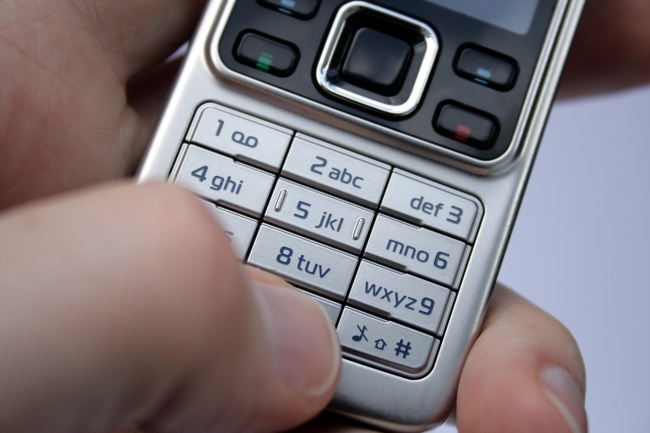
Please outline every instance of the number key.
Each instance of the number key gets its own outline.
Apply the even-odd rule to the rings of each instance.
[[[275,172],[279,170],[293,133],[291,130],[230,110],[211,103],[200,106],[187,138],[189,142],[200,144],[222,152],[236,158]]]
[[[348,250],[359,253],[364,244],[374,217],[373,212],[330,196],[285,180],[281,178],[276,186],[265,215],[265,219]]]
[[[336,194],[372,207],[376,208],[380,200],[390,172],[390,167],[384,164],[306,136],[298,135],[293,143],[283,169],[283,174],[288,177],[322,188]]]
[[[188,146],[174,182],[193,191],[197,194],[216,203],[229,206],[255,216],[261,215],[274,181],[274,177],[259,170],[237,163],[232,159],[195,146]]]
[[[384,198],[381,205],[381,210],[394,215],[404,217],[420,225],[442,231],[471,242],[475,235],[482,210],[480,203],[474,198],[401,170],[396,169],[391,178]]]

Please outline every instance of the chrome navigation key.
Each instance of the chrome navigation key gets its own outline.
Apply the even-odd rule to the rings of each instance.
[[[204,202],[208,209],[219,222],[231,241],[231,245],[237,257],[241,260],[243,260],[250,246],[258,224],[258,221],[218,207],[212,203]]]
[[[381,205],[381,210],[413,221],[419,225],[442,231],[469,241],[473,241],[482,215],[482,208],[480,202],[474,198],[436,183],[401,170],[396,169],[391,177],[387,190]]]
[[[303,186],[281,179],[276,185],[265,214],[265,220],[293,229],[301,233],[324,241],[328,243],[353,252],[359,253],[363,247],[374,217],[374,213],[366,209]]]
[[[352,280],[358,260],[356,256],[341,252],[329,247],[264,224],[260,229],[249,257],[248,263],[275,273],[297,284],[331,296],[342,300],[346,295]]]
[[[275,172],[279,170],[292,137],[293,131],[209,102],[200,107],[186,140],[220,151],[236,158]]]
[[[195,146],[188,146],[175,179],[175,183],[183,186],[203,197],[219,204],[223,204],[256,216],[261,215],[274,182],[274,176],[236,162],[232,159]]]
[[[375,310],[385,312],[389,318],[398,320],[439,336],[443,334],[455,297],[454,293],[443,287],[406,274],[400,273],[364,260],[360,266],[349,296],[349,302],[356,305],[370,307]]]
[[[457,289],[470,249],[464,243],[432,231],[406,224],[385,216],[378,216],[365,252],[365,256],[379,261],[452,287]]]
[[[368,206],[376,208],[382,196],[390,171],[390,166],[378,162],[360,155],[297,133],[282,171],[285,176],[307,183]]]
[[[360,354],[383,363],[414,373],[422,371],[429,365],[435,340],[431,336],[391,322],[382,320],[350,308],[345,307],[337,327],[340,343],[346,352],[350,351],[355,354]]]

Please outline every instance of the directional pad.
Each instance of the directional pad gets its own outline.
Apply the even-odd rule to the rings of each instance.
[[[410,44],[400,39],[369,28],[361,28],[355,34],[343,65],[342,73],[346,80],[357,85],[362,88],[387,96],[392,96],[399,92],[404,82],[404,77],[412,58],[412,48]]]

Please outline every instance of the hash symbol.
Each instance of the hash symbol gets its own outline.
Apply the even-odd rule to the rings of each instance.
[[[398,358],[401,354],[404,359],[409,355],[412,348],[409,341],[405,345],[403,339],[401,339],[397,344],[395,351]]]

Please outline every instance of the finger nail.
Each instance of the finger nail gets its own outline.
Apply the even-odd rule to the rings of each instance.
[[[290,388],[310,397],[319,397],[328,392],[334,385],[338,378],[341,360],[341,351],[335,329],[325,311],[317,302],[300,292],[253,281],[251,285],[258,300],[271,348],[273,364],[278,374]]]
[[[572,433],[587,433],[587,418],[584,403],[584,396],[576,384],[567,371],[560,367],[556,366],[547,366],[540,372],[540,379],[543,391],[547,397],[558,410],[566,422],[569,428]]]

